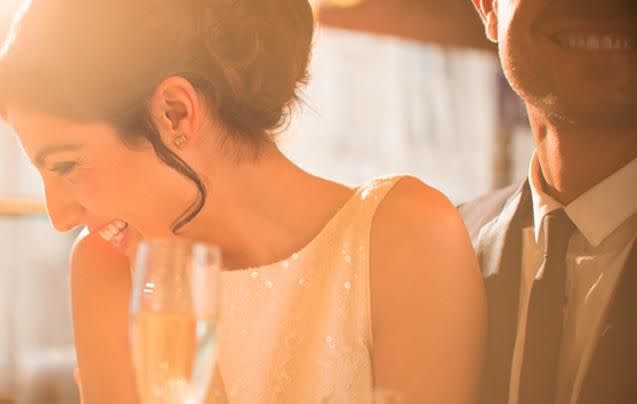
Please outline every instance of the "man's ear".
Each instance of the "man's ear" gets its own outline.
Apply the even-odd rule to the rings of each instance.
[[[498,41],[498,27],[497,12],[498,6],[497,4],[498,0],[472,0],[485,26],[485,32],[488,39],[496,44]]]
[[[196,91],[189,81],[181,77],[175,76],[166,79],[158,85],[151,99],[149,108],[153,123],[160,133],[163,142],[167,145],[181,148],[192,142],[197,135],[202,112],[199,98]]]

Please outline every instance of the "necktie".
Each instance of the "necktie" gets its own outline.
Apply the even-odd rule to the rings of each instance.
[[[555,399],[559,359],[561,350],[564,310],[566,304],[565,281],[566,270],[565,259],[569,239],[575,227],[564,211],[562,209],[549,213],[544,219],[544,259],[541,267],[542,277],[533,283],[527,319],[527,327],[520,385],[519,404],[554,404]]]

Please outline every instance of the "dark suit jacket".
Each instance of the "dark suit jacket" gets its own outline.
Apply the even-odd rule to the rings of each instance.
[[[494,192],[460,207],[461,211],[481,264],[488,300],[488,336],[486,364],[483,376],[481,404],[506,404],[508,400],[512,358],[516,334],[522,253],[521,234],[525,222],[533,213],[529,186],[526,182]],[[637,247],[636,243],[631,253],[612,299],[592,361],[584,381],[578,404],[637,404]]]

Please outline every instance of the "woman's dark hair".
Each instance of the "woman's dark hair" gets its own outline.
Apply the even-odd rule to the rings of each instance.
[[[287,122],[291,108],[298,99],[299,88],[306,83],[314,26],[312,10],[307,0],[25,0],[17,14],[0,53],[0,114],[4,115],[7,103],[14,102],[33,110],[53,114],[78,122],[109,122],[122,134],[124,142],[132,148],[142,136],[151,143],[159,159],[195,183],[200,196],[172,226],[175,232],[197,215],[206,201],[206,188],[196,173],[163,143],[149,116],[149,100],[163,79],[175,75],[185,77],[207,101],[213,114],[231,134],[255,144],[266,140]]]

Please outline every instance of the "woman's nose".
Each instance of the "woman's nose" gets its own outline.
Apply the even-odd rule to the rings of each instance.
[[[72,230],[82,224],[81,220],[84,209],[81,204],[73,199],[70,193],[56,187],[50,186],[45,186],[46,205],[49,218],[52,225],[58,232],[67,232]]]

